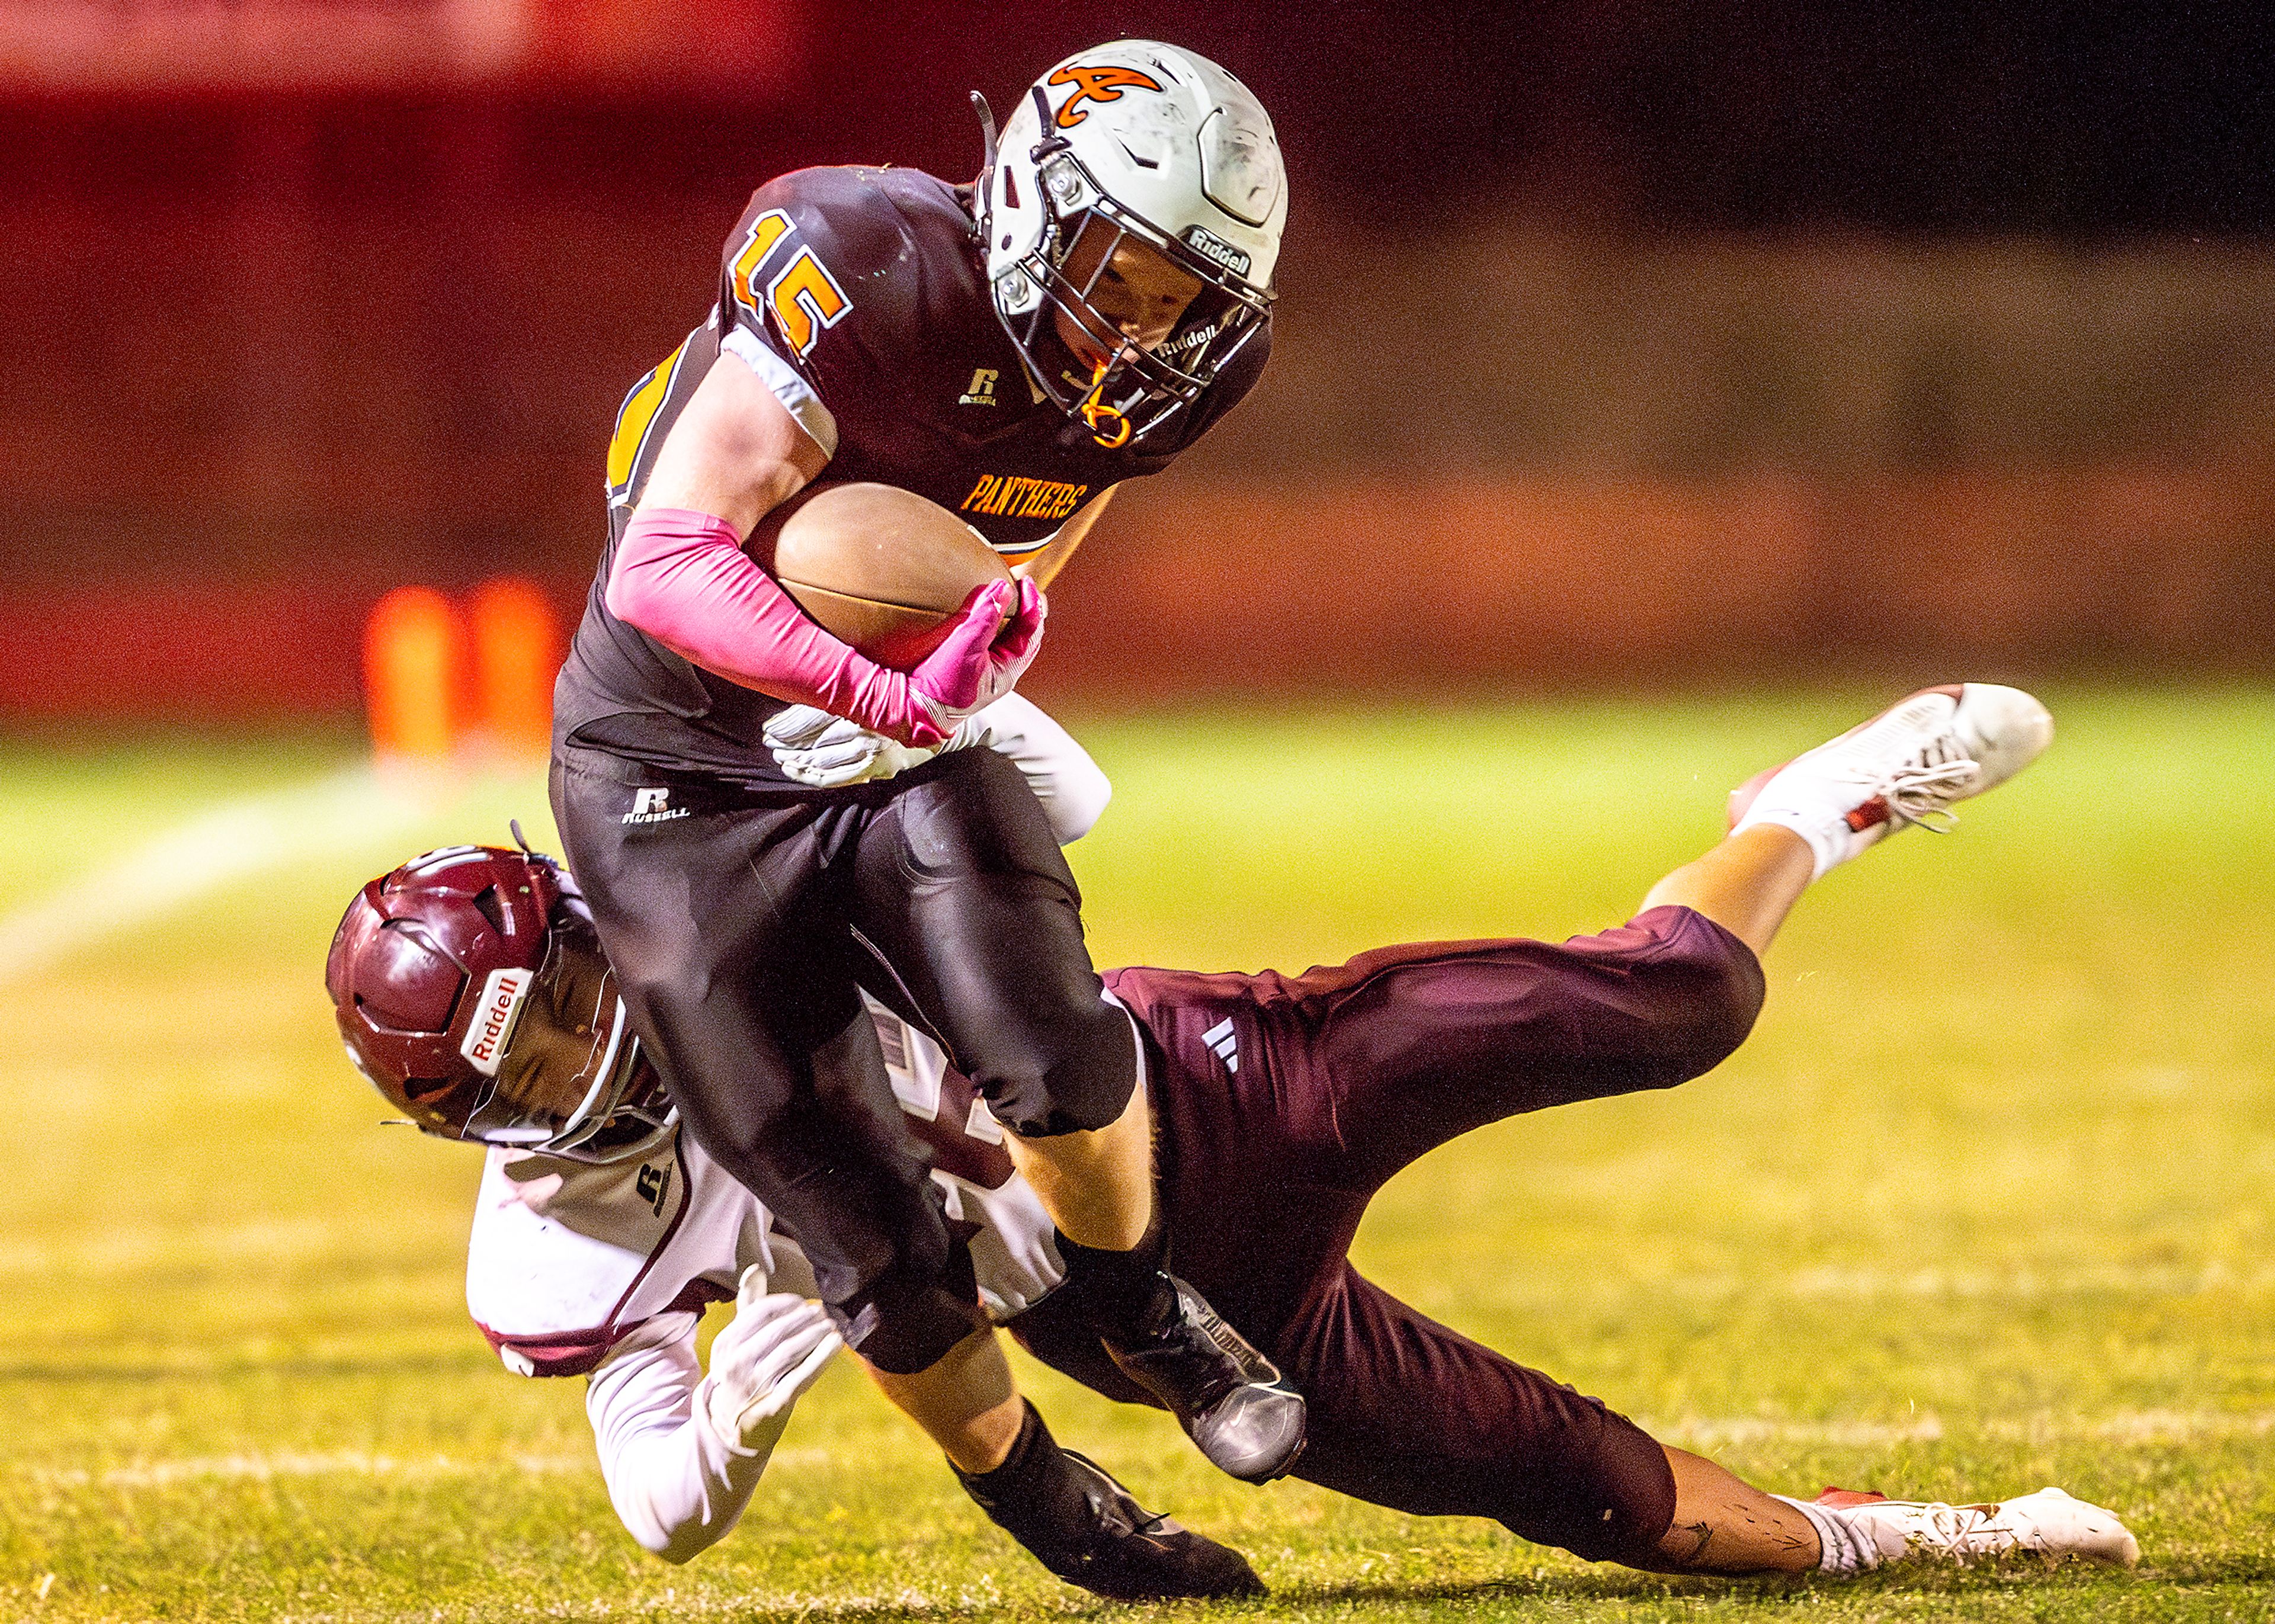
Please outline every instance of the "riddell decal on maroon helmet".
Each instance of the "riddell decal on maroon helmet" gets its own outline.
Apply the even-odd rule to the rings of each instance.
[[[528,850],[460,845],[427,853],[363,887],[344,913],[327,960],[326,980],[341,1036],[356,1069],[417,1128],[438,1136],[601,1164],[646,1153],[671,1133],[676,1117],[655,1068],[646,1061],[573,882],[551,858]],[[497,1086],[509,1052],[534,1035],[556,1043],[535,1042],[510,1091]],[[551,1022],[563,997],[590,1015],[569,1035]],[[662,802],[664,789],[643,791]]]
[[[495,1077],[522,1006],[534,978],[526,970],[502,969],[489,972],[472,1022],[460,1046],[461,1054],[484,1076]]]

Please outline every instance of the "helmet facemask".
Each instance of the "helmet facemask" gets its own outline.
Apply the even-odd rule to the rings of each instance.
[[[1215,257],[1173,237],[1114,201],[1074,153],[1062,148],[1039,157],[1044,226],[1038,242],[996,285],[999,313],[1039,386],[1063,412],[1085,422],[1100,443],[1116,448],[1142,441],[1191,406],[1220,373],[1266,323],[1273,294],[1252,287]],[[1191,290],[1167,322],[1160,320],[1163,292]]]
[[[545,958],[503,1040],[497,1076],[480,1092],[469,1091],[452,1126],[460,1138],[574,1159],[604,1161],[630,1154],[671,1122],[670,1105],[630,1024],[613,969],[601,952],[590,926],[564,903],[548,930]]]
[[[615,976],[574,881],[547,857],[468,845],[429,852],[366,887],[349,905],[327,961],[326,980],[348,1054],[359,1070],[420,1130],[442,1137],[602,1163],[650,1152],[670,1129],[676,1115],[658,1073],[631,1031]]]

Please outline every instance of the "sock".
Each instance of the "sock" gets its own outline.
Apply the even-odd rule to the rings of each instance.
[[[1023,1400],[1023,1422],[1007,1457],[996,1467],[984,1473],[967,1473],[950,1463],[959,1480],[976,1500],[992,1512],[994,1500],[1023,1498],[1022,1491],[1032,1489],[1038,1477],[1047,1474],[1049,1457],[1057,1452],[1057,1446],[1032,1402]]]
[[[1103,1335],[1140,1340],[1155,1333],[1175,1311],[1175,1288],[1165,1273],[1166,1247],[1157,1226],[1131,1250],[1117,1251],[1081,1246],[1054,1230],[1054,1242],[1068,1271],[1067,1282],[1085,1324]]]
[[[1062,1574],[1064,1555],[1091,1531],[1092,1519],[1083,1480],[1031,1402],[1024,1401],[1024,1416],[1021,1430],[1004,1462],[988,1472],[971,1475],[952,1467],[961,1485],[983,1511],[1054,1572]]]
[[[1880,1565],[1882,1555],[1878,1541],[1870,1530],[1856,1526],[1842,1509],[1779,1495],[1770,1497],[1798,1509],[1818,1531],[1821,1546],[1819,1570],[1829,1574],[1851,1575],[1873,1570]]]
[[[1800,804],[1798,796],[1790,801],[1771,801],[1766,789],[1732,831],[1732,835],[1763,823],[1784,827],[1801,836],[1810,847],[1814,860],[1814,879],[1820,880],[1853,853],[1853,832],[1839,813],[1829,806],[1810,806]]]

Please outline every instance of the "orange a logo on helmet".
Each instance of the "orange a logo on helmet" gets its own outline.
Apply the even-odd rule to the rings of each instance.
[[[1164,87],[1150,76],[1136,70],[1114,66],[1092,66],[1077,64],[1062,67],[1050,75],[1046,84],[1076,86],[1076,93],[1059,109],[1054,121],[1060,128],[1073,128],[1088,117],[1083,102],[1092,101],[1106,104],[1121,99],[1123,90],[1135,87],[1160,93]]]

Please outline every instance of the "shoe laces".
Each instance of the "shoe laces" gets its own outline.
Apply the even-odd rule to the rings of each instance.
[[[1999,1508],[1934,1502],[1919,1507],[1915,1539],[1940,1552],[1963,1564],[1972,1557],[2000,1555],[2014,1549],[2019,1542],[2015,1529],[1999,1522]]]
[[[1851,776],[1870,792],[1867,798],[1881,801],[1896,826],[1917,826],[1938,834],[1950,834],[1959,820],[1949,803],[1963,795],[1981,774],[1980,765],[1967,753],[1953,732],[1939,733],[1909,759],[1888,768],[1859,767]]]

